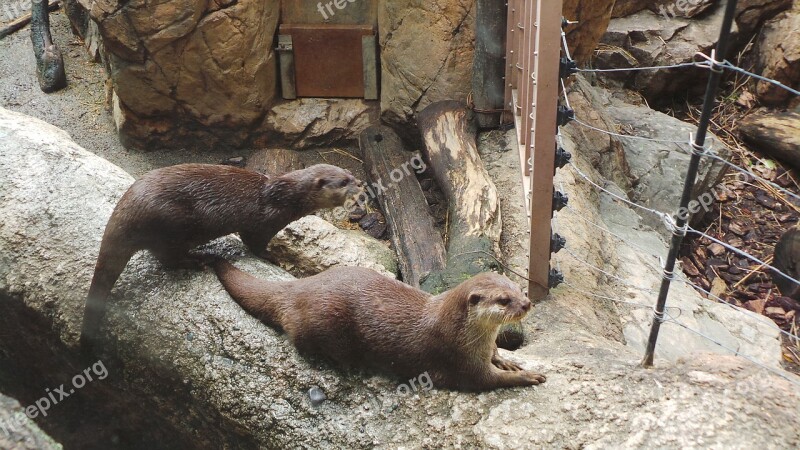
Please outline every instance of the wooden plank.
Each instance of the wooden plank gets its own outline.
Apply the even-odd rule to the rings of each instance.
[[[556,142],[556,121],[559,87],[559,71],[560,43],[562,0],[538,0],[538,35],[535,46],[536,56],[534,70],[536,74],[536,110],[534,132],[531,137],[533,144],[531,186],[531,234],[530,238],[529,275],[530,280],[528,294],[532,300],[539,300],[545,297],[549,291],[548,283],[550,266],[550,247],[554,165]]]
[[[278,35],[278,47],[280,75],[282,92],[283,99],[294,99],[297,97],[295,83],[295,74],[294,57],[292,47],[292,37],[289,35]]]
[[[472,97],[476,114],[475,119],[479,128],[494,128],[500,125],[504,101],[505,86],[504,82],[505,68],[505,61],[504,38],[506,25],[507,13],[504,3],[496,0],[476,0],[475,49],[473,62],[472,81]]]
[[[362,42],[364,85],[364,96],[365,100],[378,100],[378,85],[377,46],[377,40],[375,35],[362,36]]]
[[[359,135],[359,144],[366,171],[370,179],[370,185],[366,193],[376,196],[386,218],[390,233],[390,238],[399,257],[399,264],[404,282],[416,287],[420,287],[421,280],[432,273],[445,269],[445,247],[440,233],[436,228],[423,192],[415,175],[415,167],[423,167],[418,164],[410,165],[414,154],[404,150],[401,139],[390,128],[383,126],[371,126]]]

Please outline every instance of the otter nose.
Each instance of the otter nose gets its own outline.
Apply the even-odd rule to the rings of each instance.
[[[528,301],[527,298],[522,304],[522,309],[526,312],[527,312],[531,309],[532,305],[532,304],[529,299]]]

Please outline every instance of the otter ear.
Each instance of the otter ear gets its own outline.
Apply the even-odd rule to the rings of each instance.
[[[481,294],[473,293],[469,295],[469,301],[470,305],[475,305],[479,303],[482,298]]]
[[[320,177],[315,180],[315,184],[317,188],[321,188],[326,184],[327,180],[323,177]]]

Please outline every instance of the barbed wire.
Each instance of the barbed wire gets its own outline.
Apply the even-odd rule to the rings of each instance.
[[[579,263],[608,277],[617,281],[627,287],[644,292],[654,294],[659,293],[654,289],[637,286],[619,276],[610,273],[594,265],[583,258],[580,257],[567,248],[562,249]]]
[[[743,174],[750,176],[768,185],[777,191],[796,200],[800,201],[800,195],[796,194],[765,178],[747,169],[743,168],[708,150],[700,153],[703,156],[719,161],[724,164]],[[682,153],[691,154],[693,151],[682,146],[692,146],[688,141],[683,141],[660,139],[651,138],[633,135],[626,135],[595,127],[575,118],[573,121],[584,127],[612,136],[630,139],[654,142],[675,144]],[[707,140],[711,140],[710,136]]]
[[[690,67],[707,68],[706,63],[688,62],[686,63],[679,63],[670,65],[624,68],[598,69],[584,68],[579,68],[578,72],[595,73],[634,71],[662,70],[686,67]]]
[[[719,302],[738,312],[746,312],[750,314],[743,314],[744,316],[752,318],[756,321],[764,325],[775,326],[780,332],[788,337],[800,342],[800,336],[784,330],[777,326],[774,321],[760,314],[748,310],[732,303],[693,283],[687,278],[683,274],[679,274],[677,280],[715,299]]]
[[[666,221],[673,221],[670,215],[664,212],[641,205],[612,192],[598,184],[585,174],[571,161],[568,164],[572,169],[576,171],[578,175],[591,185],[616,199],[636,208],[647,212],[653,214]]]
[[[792,88],[776,80],[753,73],[741,68],[736,66],[726,60],[719,64],[721,67],[738,72],[753,78],[769,83],[785,90],[795,95],[800,96],[800,91]]]
[[[704,232],[695,229],[690,226],[687,226],[687,232],[693,233],[720,245],[731,251],[740,255],[768,269],[794,283],[800,285],[800,281],[786,274],[773,266],[768,264],[754,256],[748,253],[722,241]]]
[[[641,205],[614,193],[595,182],[578,168],[573,162],[568,162],[573,170],[590,185],[613,198],[637,209],[659,216],[668,230],[673,233],[684,233],[691,232],[714,242],[731,251],[770,269],[775,273],[799,285],[799,281],[750,254],[687,225],[679,230],[672,216],[664,212]],[[800,196],[776,184],[713,153],[704,146],[701,153],[693,144],[691,134],[688,141],[678,141],[626,135],[595,127],[574,117],[575,122],[586,128],[620,138],[676,144],[679,150],[689,154],[696,151],[700,154],[719,161],[770,186],[775,190],[800,201]],[[609,72],[661,70],[689,67],[702,67],[714,70],[725,69],[732,70],[779,87],[799,96],[800,92],[775,80],[749,72],[732,64],[726,60],[721,63],[715,60],[713,50],[710,57],[700,52],[696,53],[707,61],[693,62],[669,65],[620,69],[578,69],[579,72]],[[792,379],[789,375],[766,365],[752,357],[730,348],[710,337],[680,322],[667,312],[668,306],[661,314],[653,306],[654,320],[673,323],[698,336],[768,371],[785,379],[795,385],[800,386],[800,381]],[[702,292],[736,311],[743,309],[694,284],[682,274],[670,277]],[[648,290],[631,284],[622,278],[612,274],[582,259],[569,250],[565,249],[570,256],[584,265],[626,285],[644,291]],[[640,303],[626,301],[585,291],[565,281],[564,284],[572,289],[589,296],[619,303],[630,304],[637,307],[651,307]],[[576,213],[580,219],[622,241],[647,253],[647,250],[620,236],[603,226],[597,224]],[[776,326],[773,321],[759,315],[743,314],[762,324]],[[569,48],[563,28],[561,34],[564,52],[569,58]],[[571,109],[564,81],[560,79],[566,106]],[[796,335],[778,328],[779,332],[799,342],[800,338]],[[559,128],[557,135],[560,145],[564,141]],[[663,260],[655,255],[650,255],[658,260],[658,266],[663,266]],[[560,262],[557,258],[557,264],[560,271]],[[683,148],[688,144],[690,148]]]

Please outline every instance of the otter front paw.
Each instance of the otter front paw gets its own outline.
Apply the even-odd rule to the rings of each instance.
[[[524,369],[520,365],[512,361],[503,358],[496,354],[495,354],[491,361],[494,366],[502,370],[509,371],[521,371]]]
[[[530,385],[537,385],[546,381],[546,377],[543,375],[535,372],[529,371],[523,371],[519,373],[530,381]]]

